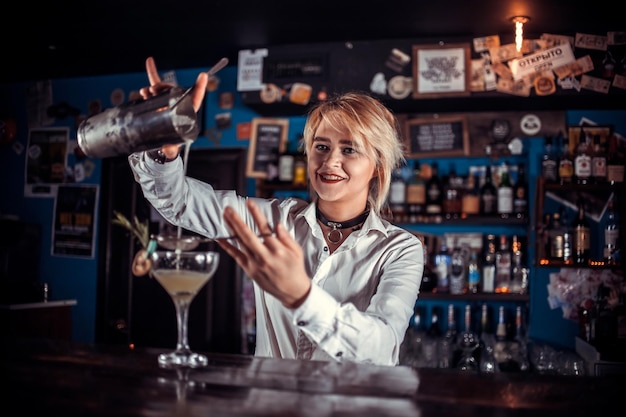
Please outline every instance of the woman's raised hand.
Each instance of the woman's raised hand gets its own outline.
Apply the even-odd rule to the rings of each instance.
[[[146,70],[150,84],[150,86],[144,87],[139,90],[140,95],[145,99],[147,99],[154,96],[175,86],[171,83],[163,82],[158,73],[153,57],[146,58]],[[209,78],[208,72],[203,72],[198,75],[194,86],[190,94],[194,110],[197,112],[200,108],[204,99]],[[175,158],[179,153],[181,144],[164,145],[161,150],[167,158]]]

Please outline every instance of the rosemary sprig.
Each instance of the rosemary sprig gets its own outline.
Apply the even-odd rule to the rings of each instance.
[[[150,241],[149,226],[148,218],[141,223],[135,215],[132,223],[121,213],[115,210],[113,212],[115,216],[111,223],[121,226],[130,231],[133,237],[137,239],[144,249],[147,249]]]

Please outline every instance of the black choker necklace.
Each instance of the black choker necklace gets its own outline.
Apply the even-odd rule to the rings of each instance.
[[[366,209],[363,213],[356,217],[352,219],[342,222],[338,222],[332,221],[326,218],[321,212],[317,206],[316,209],[316,216],[319,221],[326,225],[332,229],[326,235],[329,241],[334,244],[338,244],[343,238],[343,234],[341,229],[353,227],[359,225],[364,222],[367,218],[369,214],[369,209]]]

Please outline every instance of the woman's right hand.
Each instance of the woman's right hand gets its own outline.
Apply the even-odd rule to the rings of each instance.
[[[174,87],[172,83],[163,82],[158,73],[153,57],[146,58],[146,70],[150,84],[150,86],[141,88],[139,92],[143,99],[147,99]],[[207,72],[203,72],[198,75],[193,89],[190,94],[194,110],[197,112],[200,108],[204,99],[209,77]],[[181,144],[164,145],[161,150],[167,158],[175,158],[179,153]]]

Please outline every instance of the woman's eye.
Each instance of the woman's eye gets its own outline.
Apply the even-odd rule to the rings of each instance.
[[[356,149],[352,148],[344,148],[343,152],[348,154],[352,154],[357,152]]]
[[[315,146],[315,149],[319,151],[324,151],[328,150],[328,146],[319,144]]]

